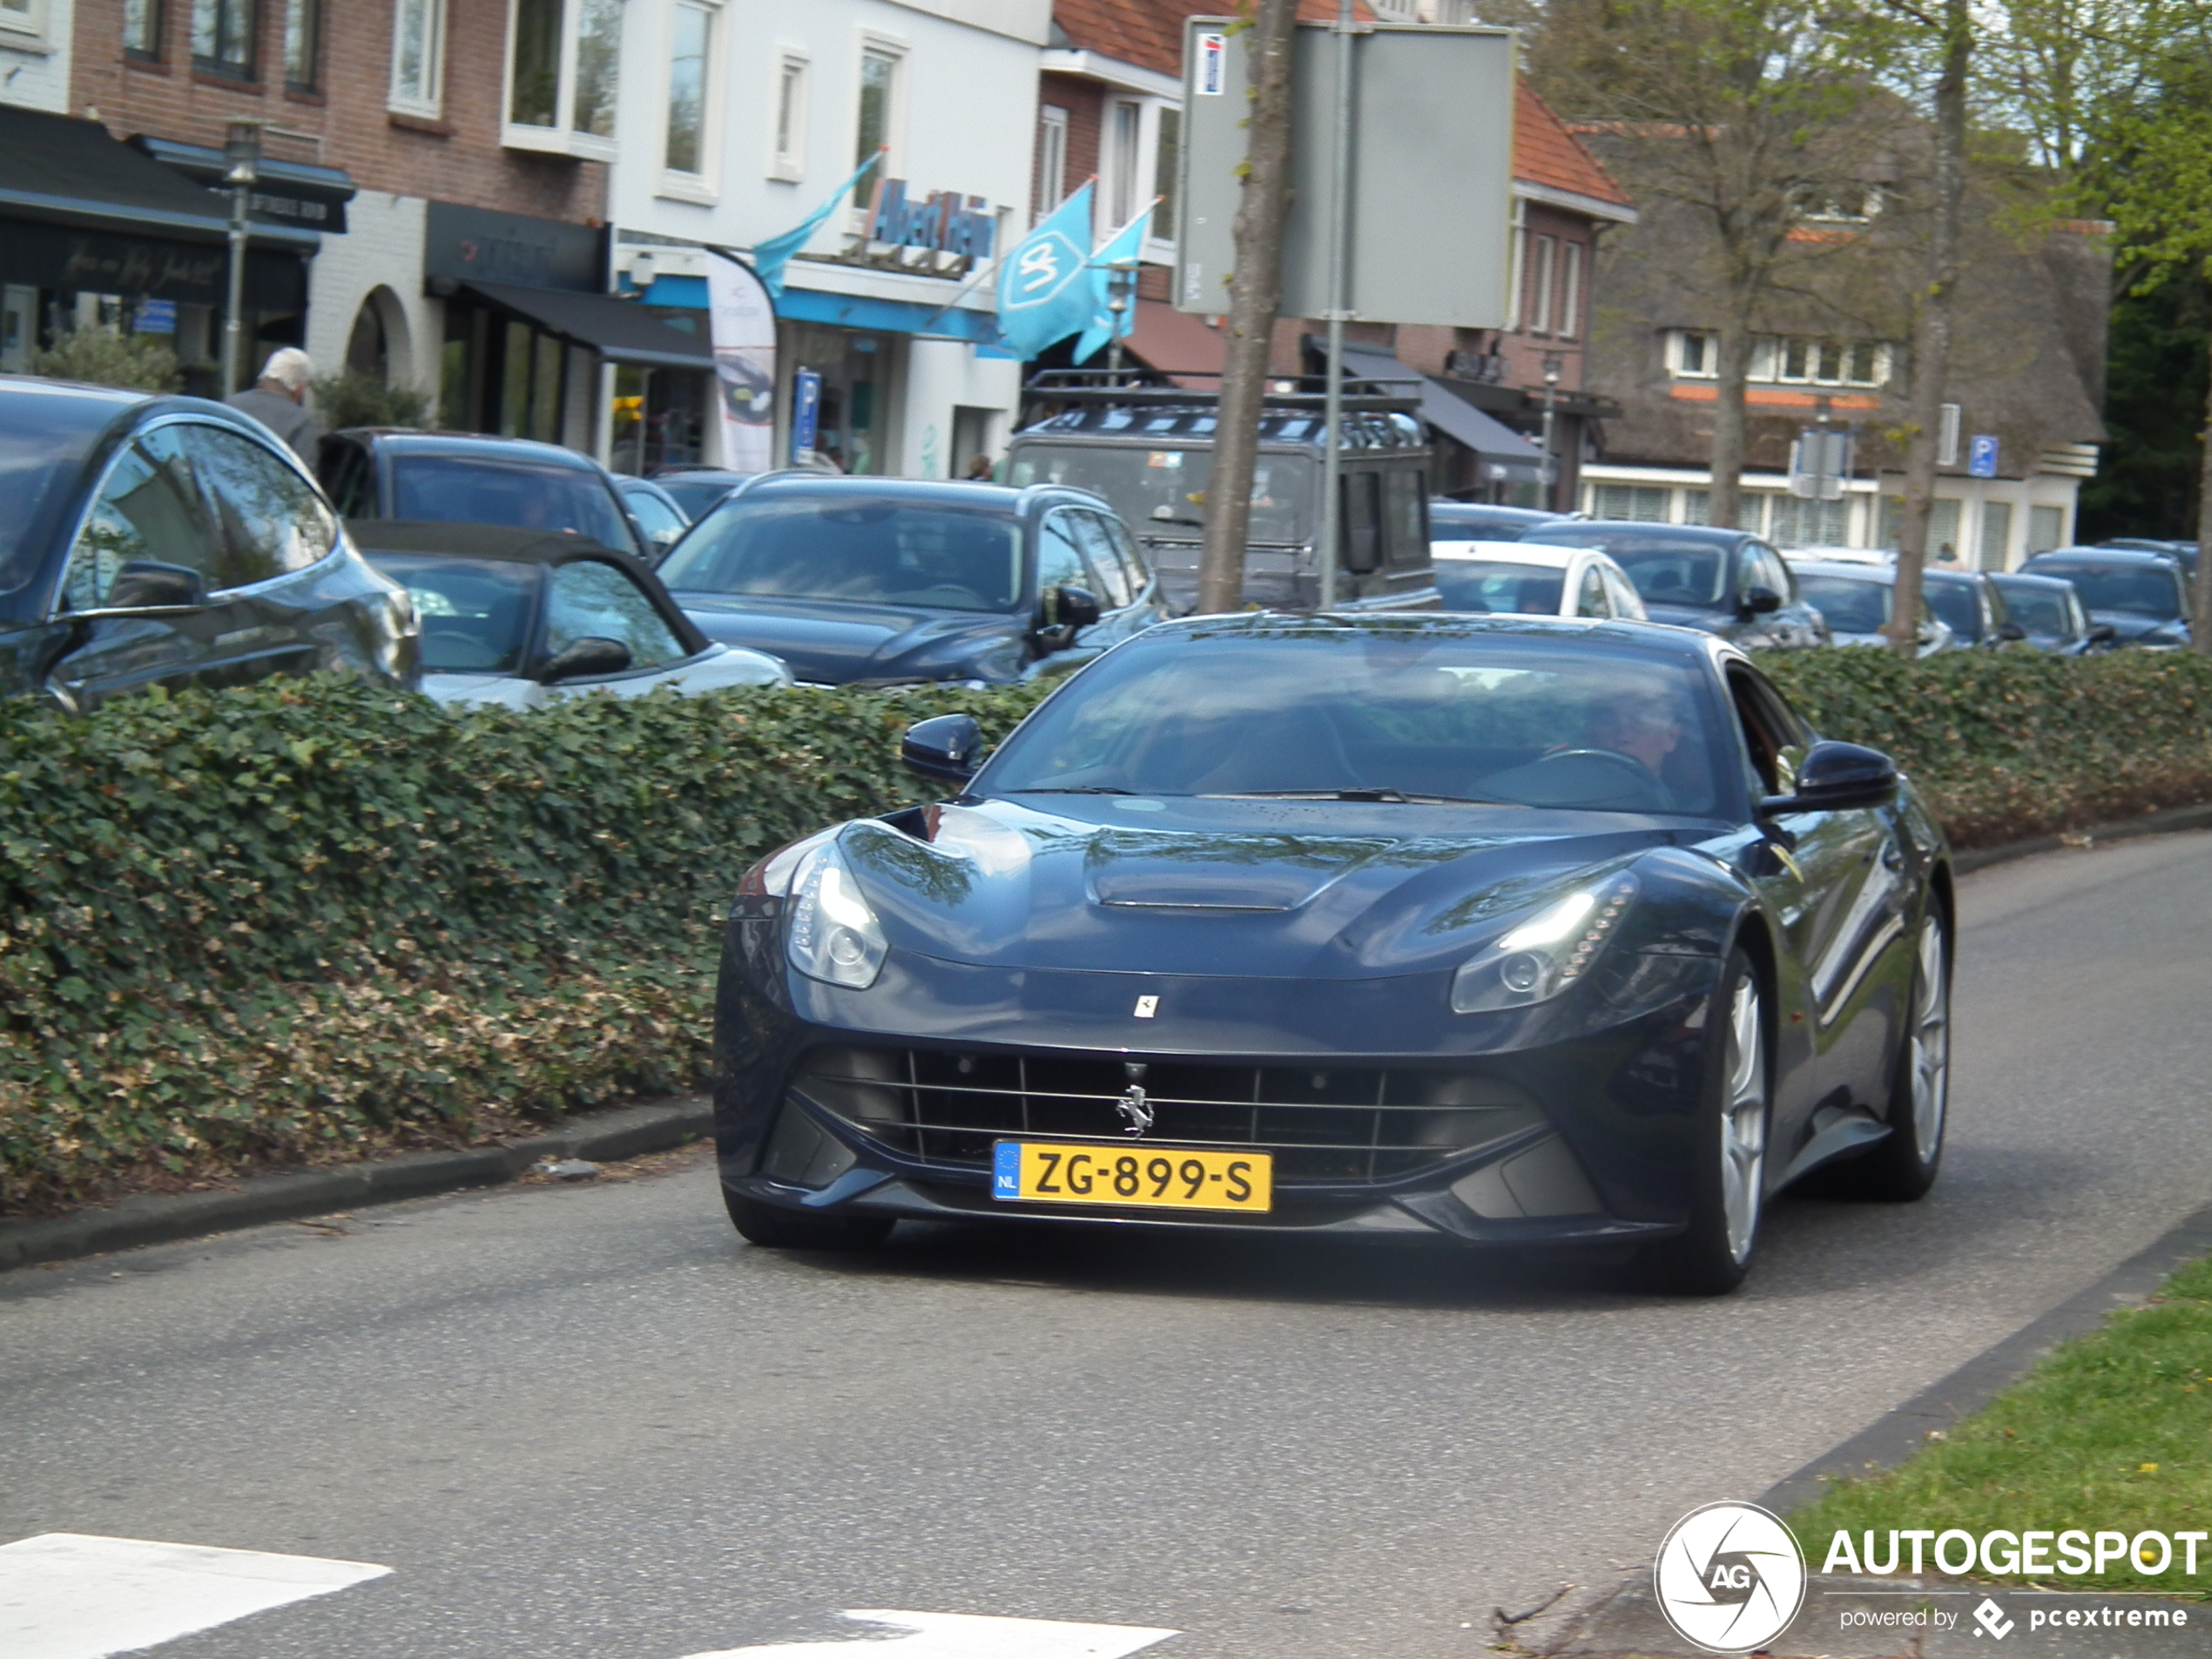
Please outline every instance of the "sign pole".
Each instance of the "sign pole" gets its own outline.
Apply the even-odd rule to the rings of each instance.
[[[1336,34],[1332,179],[1329,226],[1329,269],[1323,510],[1321,516],[1318,607],[1324,610],[1333,609],[1337,597],[1337,573],[1341,537],[1341,500],[1343,354],[1348,293],[1349,199],[1352,174],[1352,60],[1354,14],[1352,0],[1339,0]]]

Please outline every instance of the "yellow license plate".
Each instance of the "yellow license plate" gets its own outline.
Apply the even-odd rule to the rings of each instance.
[[[1264,1213],[1271,1208],[1271,1156],[1262,1153],[1141,1147],[1127,1150],[1109,1146],[1000,1141],[995,1144],[993,1194],[995,1199],[1089,1205],[1136,1206]]]

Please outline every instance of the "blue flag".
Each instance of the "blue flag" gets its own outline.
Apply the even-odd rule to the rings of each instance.
[[[1150,217],[1157,199],[1094,253],[1087,266],[1091,310],[1089,323],[1074,351],[1074,361],[1081,364],[1117,335],[1125,339],[1133,330],[1136,306],[1133,276],[1140,259]],[[1115,273],[1111,267],[1118,264],[1129,266],[1127,305],[1117,319],[1110,306]]]
[[[1086,250],[1090,243],[1093,183],[1086,182],[1001,260],[997,284],[998,326],[1008,348],[1024,361],[1035,358],[1053,343],[1087,328],[1092,320],[1093,297],[1088,280]]]
[[[784,289],[783,273],[786,266],[866,174],[884,158],[880,149],[861,165],[809,218],[790,231],[758,243],[752,250],[752,265],[756,274],[772,297],[780,298]]]

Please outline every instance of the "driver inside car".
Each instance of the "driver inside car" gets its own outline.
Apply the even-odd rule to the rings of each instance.
[[[1607,699],[1594,710],[1589,725],[1589,746],[1629,756],[1663,781],[1668,760],[1683,742],[1683,725],[1678,714],[1664,699],[1652,700],[1625,693]]]

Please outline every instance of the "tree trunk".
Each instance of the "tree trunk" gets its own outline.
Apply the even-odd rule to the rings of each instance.
[[[1251,490],[1272,331],[1280,304],[1283,240],[1289,206],[1291,141],[1291,89],[1298,0],[1259,0],[1248,41],[1251,102],[1245,174],[1232,229],[1236,250],[1211,473],[1206,491],[1197,612],[1231,611],[1241,606]]]
[[[1893,613],[1885,631],[1894,649],[1909,658],[1918,653],[1924,565],[1934,496],[1942,401],[1951,346],[1965,186],[1968,79],[1973,37],[1967,0],[1945,0],[1940,71],[1935,93],[1934,210],[1927,279],[1915,327],[1906,469],[1893,595]]]
[[[2196,578],[2194,586],[2194,617],[2191,631],[2194,650],[2201,654],[2212,655],[2212,556],[2208,556],[2208,550],[2212,550],[2212,374],[2208,375],[2205,429],[2201,435],[2202,449],[2199,487],[2200,495],[2197,529],[2198,556]]]
[[[1746,427],[1746,390],[1753,343],[1747,295],[1740,292],[1731,296],[1716,334],[1716,395],[1712,440],[1707,523],[1716,528],[1735,529],[1741,521],[1741,481],[1745,456]]]

